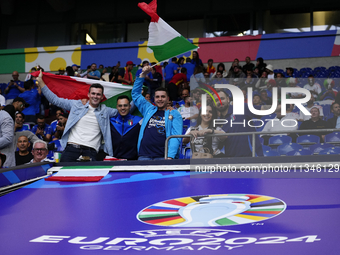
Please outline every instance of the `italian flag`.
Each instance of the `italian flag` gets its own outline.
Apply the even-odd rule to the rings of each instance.
[[[67,76],[61,75],[57,75],[43,72],[43,79],[45,83],[52,92],[61,98],[77,100],[82,99],[88,99],[88,94],[90,85],[96,83],[101,84],[104,88],[104,98],[102,103],[109,107],[116,108],[117,97],[121,95],[127,95],[131,100],[131,92],[132,86],[124,85],[117,83],[103,81],[84,78]],[[39,71],[30,74],[34,77],[37,77],[39,75]]]
[[[147,46],[153,50],[154,56],[159,62],[163,61],[178,55],[197,49],[198,47],[194,45],[181,35],[164,21],[164,20],[160,18],[156,12],[157,8],[157,0],[153,0],[150,4],[143,3],[139,3],[138,6],[151,17],[151,21],[149,27],[149,37]]]
[[[47,181],[56,181],[79,182],[95,182],[99,181],[105,176],[109,173],[109,171],[113,169],[113,166],[66,166],[62,167],[54,167],[49,170],[55,171],[59,171],[55,174],[45,179]]]

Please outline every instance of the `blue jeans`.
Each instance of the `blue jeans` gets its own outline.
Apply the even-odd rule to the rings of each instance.
[[[77,162],[77,160],[81,155],[84,156],[88,156],[93,160],[91,161],[96,161],[97,153],[98,152],[94,149],[86,149],[76,148],[68,145],[65,149],[61,156],[60,161],[61,162]]]
[[[164,157],[154,157],[144,156],[140,156],[139,155],[138,160],[164,160]]]

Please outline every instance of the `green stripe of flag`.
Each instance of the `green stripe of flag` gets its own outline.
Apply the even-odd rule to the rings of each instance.
[[[147,46],[152,49],[154,53],[154,57],[160,62],[162,61],[173,57],[187,52],[198,48],[198,47],[194,45],[185,38],[182,36],[173,39],[162,45],[154,46]]]

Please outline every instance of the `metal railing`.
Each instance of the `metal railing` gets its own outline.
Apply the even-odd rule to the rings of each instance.
[[[214,137],[222,136],[220,137],[229,136],[237,136],[248,135],[252,135],[252,157],[256,157],[255,150],[255,141],[256,135],[262,135],[279,134],[290,133],[288,134],[297,133],[304,133],[308,134],[317,133],[326,133],[340,131],[339,129],[311,129],[309,130],[290,130],[284,131],[284,130],[272,132],[261,132],[263,131],[255,132],[246,132],[230,133],[216,134],[212,134],[204,135],[207,137],[211,136]],[[170,139],[175,138],[185,138],[187,137],[190,138],[194,136],[190,135],[173,135],[168,137],[167,136],[165,143],[165,152],[164,157],[167,158],[168,150],[168,144]]]

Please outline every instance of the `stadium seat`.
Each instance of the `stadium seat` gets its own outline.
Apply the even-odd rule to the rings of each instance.
[[[315,135],[311,135],[307,134],[308,135],[303,135],[298,137],[296,142],[301,145],[306,149],[310,147],[308,146],[315,144],[320,143],[320,137]]]
[[[292,142],[292,138],[286,135],[275,135],[277,136],[270,137],[269,140],[268,144],[272,149],[276,150],[279,145],[287,143],[291,143]]]
[[[298,149],[300,150],[295,150],[291,151],[286,154],[288,156],[293,156],[308,155],[312,155],[312,152],[310,150],[304,149]]]
[[[330,115],[331,111],[331,105],[327,104],[326,104],[324,105],[323,106],[323,110],[324,116],[326,116]]]
[[[260,142],[263,146],[264,140],[262,137],[259,137]]]
[[[187,130],[190,126],[190,120],[186,119],[187,120],[183,120],[183,133],[181,134],[185,134]]]
[[[302,149],[304,148],[300,145],[295,143],[285,143],[283,144],[279,146],[278,146],[277,150],[280,155],[286,155],[288,152],[296,150]]]
[[[334,147],[329,147],[331,148],[327,148],[319,152],[319,155],[325,155],[336,154],[340,154],[340,148]]]
[[[330,145],[332,144],[319,143],[318,144],[312,145],[309,147],[309,150],[314,154],[319,154],[319,152],[323,150],[334,146]]]
[[[187,147],[186,149],[185,147],[184,154],[185,152],[184,157],[186,159],[190,159],[191,155],[191,149]]]
[[[265,157],[276,156],[280,156],[280,154],[276,151],[270,150],[266,150],[264,151],[263,152],[263,153]]]
[[[263,145],[262,144],[263,153],[264,151],[268,151],[272,150],[269,146]]]
[[[327,134],[325,137],[325,143],[332,144],[333,146],[336,145],[340,145],[340,133],[338,132],[332,132],[334,133]]]

